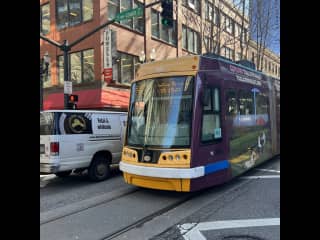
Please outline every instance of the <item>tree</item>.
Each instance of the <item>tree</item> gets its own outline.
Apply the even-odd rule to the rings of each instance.
[[[246,51],[249,41],[248,35],[249,23],[248,19],[249,5],[249,0],[233,0],[233,4],[228,3],[224,0],[213,0],[211,1],[207,1],[203,8],[204,12],[202,19],[187,8],[182,8],[182,14],[184,17],[186,26],[195,26],[201,33],[202,43],[205,52],[215,53],[219,55],[223,55],[222,51],[222,47],[227,47],[232,50],[236,49],[240,49],[240,59],[246,58]],[[234,53],[230,58],[234,59]],[[185,4],[188,2],[185,0]],[[225,32],[229,30],[229,33]]]
[[[263,62],[266,48],[271,48],[272,45],[279,42],[279,31],[280,27],[279,14],[279,0],[251,0],[252,15],[251,18],[251,31],[253,40],[255,40],[257,44],[257,48],[256,67],[258,70],[262,70],[263,66]]]

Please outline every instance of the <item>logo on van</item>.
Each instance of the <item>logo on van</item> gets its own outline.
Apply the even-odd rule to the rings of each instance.
[[[74,133],[80,133],[86,130],[86,122],[84,118],[82,116],[78,115],[73,115],[69,117],[68,121],[70,130]]]

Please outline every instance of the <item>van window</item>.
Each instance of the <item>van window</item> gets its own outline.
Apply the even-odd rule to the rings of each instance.
[[[40,135],[53,135],[54,133],[54,113],[50,112],[46,112],[44,113],[40,113]]]

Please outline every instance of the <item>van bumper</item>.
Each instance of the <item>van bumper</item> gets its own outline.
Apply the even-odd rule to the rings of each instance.
[[[58,165],[44,163],[40,163],[40,173],[55,173],[59,171],[60,166]]]

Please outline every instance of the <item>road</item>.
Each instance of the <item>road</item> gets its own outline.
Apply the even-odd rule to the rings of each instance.
[[[125,185],[122,179],[121,172],[117,168],[113,168],[112,171],[111,178],[106,181],[96,183],[89,180],[86,174],[80,175],[73,174],[70,176],[65,178],[61,178],[57,177],[53,174],[49,175],[40,175],[40,213],[45,212],[51,210],[84,200],[90,198],[95,197],[122,187]]]
[[[237,240],[266,239],[275,240],[280,239],[280,228],[279,224],[280,208],[280,159],[275,159],[250,171],[245,175],[221,186],[213,187],[195,194],[161,191],[139,188],[125,184],[119,171],[115,170],[112,177],[106,181],[98,183],[92,183],[84,176],[72,176],[62,179],[49,176],[40,180],[41,209],[40,220],[40,233],[41,239],[120,239],[152,239],[156,240],[165,239],[226,239]]]

